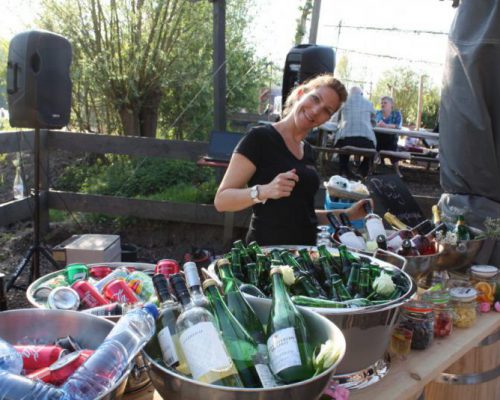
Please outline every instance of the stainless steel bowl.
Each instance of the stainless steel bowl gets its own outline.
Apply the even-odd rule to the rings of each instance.
[[[355,255],[361,255],[384,268],[401,270],[410,284],[409,290],[399,298],[383,305],[354,308],[337,309],[302,307],[315,312],[327,318],[340,328],[346,340],[346,355],[336,370],[336,375],[348,375],[357,373],[373,365],[383,359],[388,346],[392,330],[397,318],[400,306],[411,298],[417,290],[417,286],[409,274],[405,272],[405,259],[395,254],[380,250],[375,253],[376,257],[351,251]],[[263,249],[279,248],[293,250],[301,248],[307,248],[314,251],[316,247],[306,246],[281,245],[265,247]],[[329,251],[338,256],[338,249],[330,247]],[[210,273],[215,274],[213,263],[209,268]],[[264,301],[271,303],[270,299],[260,299]],[[251,296],[246,296],[250,299],[256,299]],[[391,262],[385,257],[390,257]]]
[[[53,343],[56,339],[70,335],[84,348],[95,349],[99,346],[112,328],[114,324],[104,319],[74,311],[27,309],[20,309],[16,310],[0,312],[0,336],[11,343],[26,342],[32,339],[39,343]],[[128,377],[132,369],[132,364],[120,380],[103,395],[97,399],[103,400],[120,399],[124,393]]]
[[[135,359],[135,364],[127,382],[126,393],[135,392],[147,386],[150,382],[148,375],[145,370],[141,357],[138,355]],[[36,300],[34,296],[35,291],[46,282],[59,275],[63,274],[63,270],[59,270],[54,272],[44,275],[29,285],[26,294],[28,300],[35,308],[46,308],[46,305]],[[125,266],[132,267],[140,271],[153,273],[155,266],[154,264],[145,263],[123,262],[103,262],[105,263],[88,264],[89,267],[96,266],[107,266],[113,269]],[[114,322],[118,321],[119,317],[120,316],[110,316],[102,318]]]
[[[150,364],[149,373],[154,386],[163,398],[171,400],[197,400],[201,399],[228,400],[290,400],[317,399],[327,386],[338,365],[344,357],[346,346],[343,334],[332,322],[317,314],[305,309],[301,309],[314,345],[318,345],[329,339],[333,340],[340,354],[336,363],[319,375],[304,381],[288,385],[266,389],[254,389],[223,387],[201,383],[185,377],[159,365],[145,352],[145,357]],[[267,319],[270,311],[271,303],[268,299],[250,298],[250,303],[263,323],[267,323]]]

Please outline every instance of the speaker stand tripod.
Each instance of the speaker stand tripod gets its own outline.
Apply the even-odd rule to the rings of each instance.
[[[57,271],[60,267],[52,257],[50,253],[40,240],[40,195],[39,191],[40,185],[40,129],[35,127],[34,134],[34,187],[33,196],[34,202],[33,225],[33,242],[21,261],[16,268],[14,273],[7,283],[6,288],[7,291],[12,288],[26,291],[26,287],[14,284],[24,270],[27,265],[31,261],[29,281],[30,283],[39,278],[40,274],[40,257],[43,256],[53,265]]]

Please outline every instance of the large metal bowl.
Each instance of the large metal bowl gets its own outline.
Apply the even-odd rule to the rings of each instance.
[[[145,370],[144,363],[140,354],[134,359],[133,369],[127,382],[126,393],[134,392],[143,388],[149,384],[149,378]],[[27,299],[35,308],[47,308],[45,303],[38,302],[33,295],[38,287],[53,278],[64,273],[64,270],[60,270],[44,275],[30,284],[26,292]],[[128,267],[132,267],[138,270],[149,273],[153,273],[155,266],[154,264],[129,262],[104,262],[106,263],[88,264],[89,267],[96,266],[107,266],[113,269],[124,266]],[[102,318],[114,322],[118,321],[119,317],[120,316],[108,316]]]
[[[70,335],[84,348],[95,349],[99,346],[112,328],[114,324],[104,319],[89,315],[72,311],[30,309],[20,309],[16,310],[0,312],[0,337],[12,343],[29,343],[30,339],[37,343],[53,343],[56,339]],[[120,399],[124,392],[128,377],[132,369],[131,364],[120,380],[103,395],[97,399],[103,400]]]
[[[338,360],[329,368],[320,374],[305,381],[268,389],[257,389],[237,388],[218,386],[201,383],[185,377],[159,365],[145,352],[145,357],[150,364],[149,373],[154,386],[163,398],[170,400],[197,400],[201,399],[232,400],[313,400],[318,398],[327,386],[338,365],[344,357],[346,344],[343,334],[332,322],[321,316],[305,309],[301,309],[309,331],[312,345],[318,345],[329,339],[333,341],[340,354]],[[271,302],[265,299],[250,298],[249,302],[263,323],[267,323]]]
[[[304,307],[327,318],[340,328],[346,340],[346,355],[336,370],[336,375],[353,375],[372,367],[376,363],[384,359],[391,335],[392,330],[398,316],[399,306],[406,302],[415,294],[417,287],[410,275],[405,272],[404,258],[391,253],[378,250],[376,257],[351,251],[354,255],[364,257],[386,269],[392,270],[396,269],[400,270],[410,284],[409,290],[399,298],[383,305],[354,308],[339,309]],[[306,246],[282,245],[265,247],[262,250],[277,248],[293,250],[307,248],[314,251],[316,247]],[[338,257],[338,248],[329,248],[330,252]],[[386,253],[392,256],[391,263],[384,259]],[[212,265],[208,268],[211,274],[215,273]],[[270,304],[272,300],[262,299]],[[249,299],[254,297],[246,295]]]

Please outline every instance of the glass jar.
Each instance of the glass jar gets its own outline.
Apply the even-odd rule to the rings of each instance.
[[[423,350],[429,347],[432,343],[434,335],[434,315],[432,306],[428,303],[421,301],[410,301],[401,307],[400,319],[399,326],[407,329],[413,332],[412,336],[411,347],[412,349]]]
[[[450,335],[452,331],[453,321],[453,310],[450,304],[450,296],[447,290],[428,291],[422,296],[423,300],[432,304],[434,315],[434,336],[442,338]]]
[[[494,266],[486,265],[473,265],[469,270],[469,278],[472,285],[478,292],[477,298],[476,299],[478,303],[487,303],[490,305],[492,305],[494,301],[497,284],[498,268]]]
[[[466,328],[471,327],[475,323],[477,316],[477,306],[476,301],[477,291],[471,287],[457,287],[450,289],[450,303],[453,309],[453,325],[459,328]]]

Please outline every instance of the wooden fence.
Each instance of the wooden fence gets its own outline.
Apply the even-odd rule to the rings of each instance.
[[[40,130],[41,149],[40,153],[41,175],[40,193],[41,199],[40,206],[42,231],[48,230],[49,218],[49,208],[72,212],[86,212],[101,213],[117,216],[131,216],[142,218],[224,226],[228,236],[232,233],[232,227],[248,227],[250,215],[249,210],[232,214],[217,212],[213,205],[135,199],[119,197],[57,191],[48,187],[51,154],[55,151],[60,150],[77,153],[115,154],[196,161],[207,151],[208,142],[176,141],[137,137],[128,137],[57,131]],[[34,152],[34,131],[20,131],[18,132],[0,132],[0,153],[9,153],[21,151]],[[20,200],[0,204],[0,227],[18,221],[32,218],[33,202],[31,197]]]

